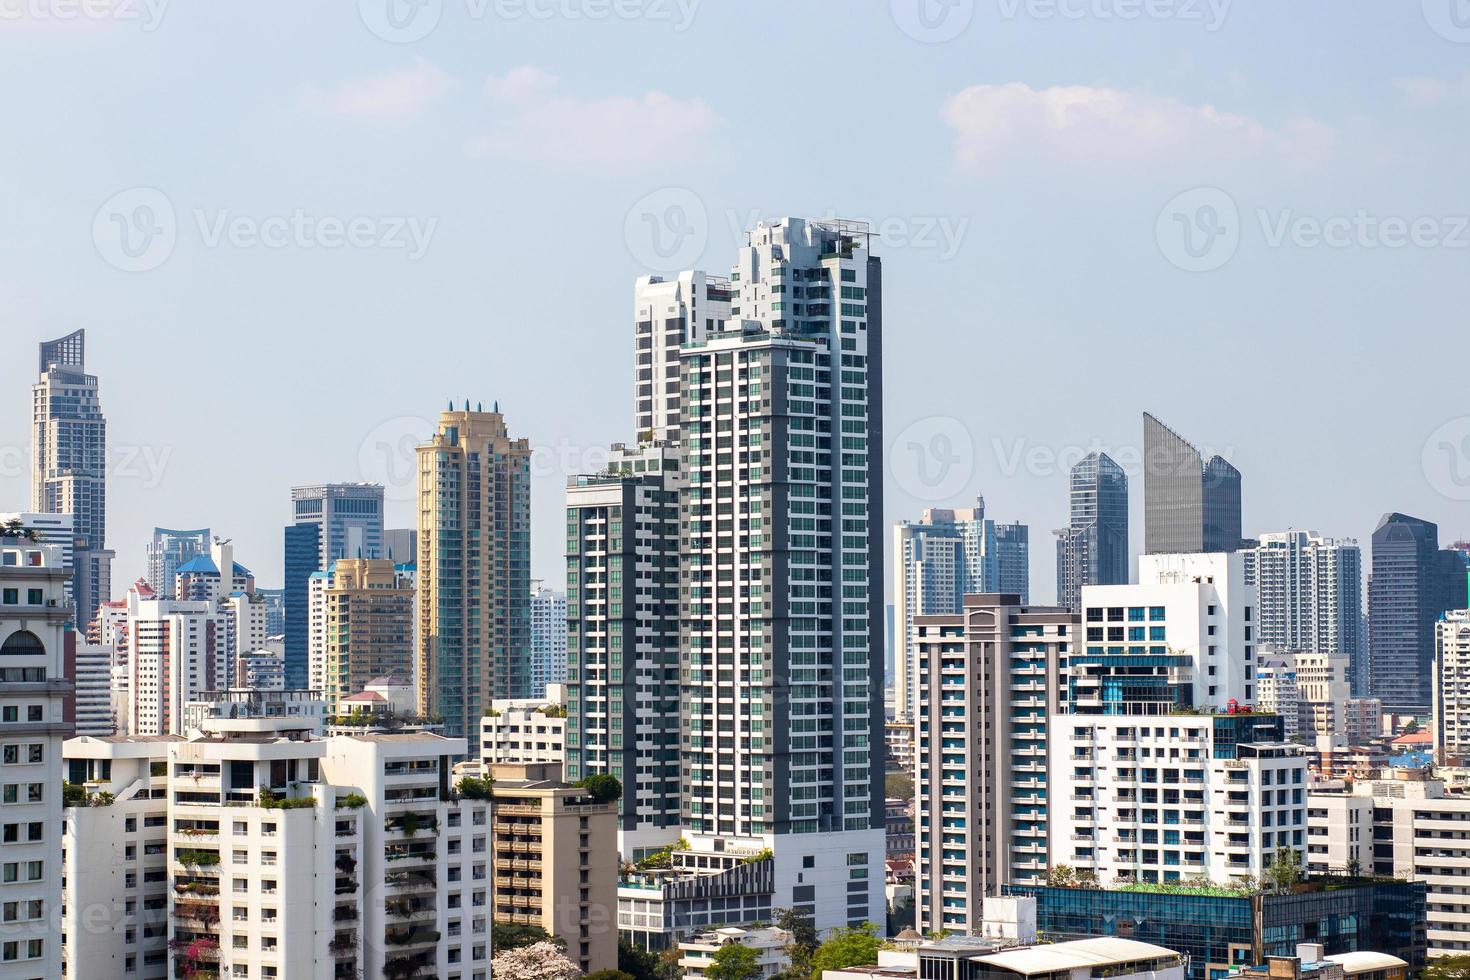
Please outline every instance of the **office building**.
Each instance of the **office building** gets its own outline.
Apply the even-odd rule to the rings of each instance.
[[[1305,866],[1307,761],[1300,746],[1284,744],[1280,717],[1262,714],[1213,715],[1097,716],[1074,715],[1053,719],[1054,735],[1049,748],[1053,780],[1071,792],[1053,801],[1051,821],[1050,866],[1064,864],[1093,873],[1098,882],[1170,883],[1201,875],[1222,883],[1258,880],[1283,849],[1297,853]]]
[[[1002,525],[986,518],[984,501],[981,497],[973,509],[926,509],[918,523],[904,521],[893,528],[893,567],[895,598],[894,626],[899,632],[902,661],[898,666],[895,700],[899,717],[913,717],[916,708],[915,621],[918,616],[959,613],[965,594],[1015,594],[1023,606],[1029,602],[1029,533],[1026,525]]]
[[[1338,541],[1301,530],[1263,534],[1243,548],[1247,584],[1255,586],[1258,598],[1257,637],[1261,646],[1282,653],[1301,651],[1345,655],[1352,661],[1354,682],[1365,665],[1359,662],[1359,651],[1366,649],[1360,634],[1363,608],[1361,551],[1355,541]]]
[[[547,588],[541,580],[532,581],[530,601],[531,643],[531,696],[544,693],[548,684],[561,684],[566,681],[567,667],[567,593]]]
[[[106,549],[106,477],[107,455],[106,420],[101,411],[97,376],[85,373],[85,330],[79,330],[59,339],[39,344],[39,379],[33,387],[31,510],[39,513],[72,515],[74,535],[72,596],[77,623],[83,628],[91,622],[99,605],[111,598],[111,563],[115,555]]]
[[[1453,610],[1446,613],[1436,625],[1436,654],[1434,663],[1432,716],[1435,760],[1442,765],[1464,765],[1470,762],[1470,610]]]
[[[194,558],[209,553],[212,536],[210,529],[182,530],[155,528],[147,550],[147,568],[146,579],[155,592],[161,595],[173,595],[178,568]]]
[[[566,526],[568,663],[566,738],[566,777],[572,782],[598,772],[612,773],[625,787],[619,804],[618,847],[625,860],[635,860],[664,847],[678,834],[682,788],[680,765],[679,636],[679,520],[680,456],[669,446],[650,444],[634,449],[615,444],[605,473],[568,480]]]
[[[494,819],[489,847],[494,865],[492,904],[494,922],[537,927],[566,941],[566,954],[585,973],[617,969],[617,937],[610,916],[616,904],[618,866],[615,807],[596,800],[586,791],[563,782],[559,763],[498,764],[489,768]]]
[[[1144,416],[1145,528],[1145,554],[1166,553],[1233,551],[1242,545],[1241,473],[1218,454],[1203,463],[1200,451],[1147,412]]]
[[[1416,968],[1424,962],[1423,927],[1426,894],[1422,882],[1362,882],[1333,887],[1311,884],[1292,894],[1237,893],[1217,887],[1137,885],[1124,889],[1010,886],[1008,894],[1036,896],[1036,928],[1054,942],[1087,937],[1124,937],[1167,947],[1188,957],[1187,980],[1210,980],[1236,968],[1262,963],[1272,956],[1294,956],[1298,943],[1318,943],[1331,955],[1373,951],[1397,956]]]
[[[1059,608],[1028,608],[1014,595],[965,595],[963,612],[955,615],[919,616],[916,621],[918,687],[922,691],[914,721],[918,733],[915,768],[917,855],[915,866],[916,928],[923,932],[972,932],[979,929],[982,898],[1009,881],[1043,882],[1048,864],[1048,829],[1057,807],[1066,805],[1048,779],[1048,719],[1060,711],[1061,671],[1078,631],[1078,614]]]
[[[418,537],[416,529],[388,529],[383,532],[382,557],[389,558],[399,564],[416,564],[418,550],[417,545]]]
[[[1372,537],[1372,574],[1369,581],[1369,663],[1368,694],[1381,700],[1388,710],[1409,713],[1425,713],[1430,706],[1436,622],[1445,610],[1463,607],[1465,579],[1465,552],[1439,549],[1436,524],[1394,512],[1383,516]]]
[[[1124,584],[1129,580],[1129,540],[1128,481],[1123,469],[1105,453],[1092,452],[1074,465],[1070,472],[1070,520],[1067,527],[1057,531],[1057,605],[1075,610],[1080,608],[1082,586]]]
[[[773,852],[777,904],[808,912],[819,929],[880,919],[883,912],[882,606],[875,577],[882,566],[881,262],[867,251],[867,225],[788,218],[752,229],[731,273],[731,321],[681,347],[680,427],[687,482],[680,495],[681,722],[689,736],[682,744],[682,823],[695,851],[735,845]]]
[[[377,558],[383,556],[383,487],[375,484],[358,483],[300,486],[291,490],[293,522],[284,529],[284,631],[286,638],[285,661],[288,685],[294,688],[304,687],[308,679],[307,619],[308,615],[308,582],[312,573],[325,570],[338,558]]]
[[[416,625],[413,619],[415,591],[401,581],[391,559],[336,559],[314,596],[320,599],[322,627],[320,635],[321,655],[321,685],[313,689],[322,691],[329,711],[336,714],[340,700],[363,689],[374,678],[392,674],[413,674]]]
[[[65,600],[69,574],[60,549],[20,537],[0,537],[0,696],[0,815],[3,819],[3,844],[0,848],[0,903],[5,921],[0,937],[0,979],[13,980],[60,976],[61,948],[53,923],[59,920],[62,897],[62,743],[73,731],[66,717],[66,703],[74,689],[65,672],[65,653],[72,613]]]
[[[467,739],[471,753],[478,754],[479,724],[485,705],[495,698],[530,696],[530,565],[529,445],[525,439],[512,439],[500,411],[471,411],[467,403],[464,410],[442,412],[436,433],[419,450],[418,564],[419,612],[417,664],[421,714],[443,716],[446,736]]]
[[[498,764],[564,764],[567,713],[565,684],[549,685],[545,697],[533,699],[497,699],[492,701],[481,721],[480,758],[483,772]]]

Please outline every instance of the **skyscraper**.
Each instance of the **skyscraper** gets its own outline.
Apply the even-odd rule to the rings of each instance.
[[[85,330],[78,330],[65,337],[40,344],[39,380],[33,387],[33,436],[32,511],[73,515],[75,538],[72,593],[77,623],[84,628],[93,619],[100,604],[110,598],[112,552],[106,550],[106,422],[101,410],[97,377],[85,373]]]
[[[1241,498],[1241,472],[1217,454],[1202,464],[1201,452],[1147,412],[1144,419],[1145,518],[1145,554],[1232,551],[1240,547],[1242,540]]]
[[[1123,469],[1105,453],[1092,452],[1072,467],[1070,478],[1070,519],[1068,527],[1057,531],[1057,593],[1059,605],[1074,610],[1080,608],[1081,587],[1089,585],[1127,584],[1129,575],[1128,481]]]
[[[1348,656],[1358,671],[1362,606],[1362,566],[1360,549],[1355,541],[1337,541],[1300,530],[1265,534],[1242,549],[1247,584],[1256,586],[1258,597],[1257,639],[1260,647],[1279,652],[1313,652]]]
[[[418,448],[419,492],[417,581],[419,589],[418,676],[421,713],[443,716],[446,736],[468,739],[471,757],[479,752],[480,717],[492,699],[530,696],[530,566],[529,445],[525,439],[512,439],[500,411],[470,410],[468,402],[464,409],[441,412],[437,433]]]
[[[343,558],[333,562],[322,594],[323,608],[322,693],[329,712],[337,713],[340,700],[360,692],[370,680],[389,675],[411,676],[414,669],[414,592],[396,573],[393,561],[386,559]]]
[[[685,271],[667,280],[659,276],[642,277],[635,283],[635,421],[639,442],[678,443],[680,435],[680,349],[683,344],[699,340],[711,332],[723,328],[731,316],[732,284],[728,278],[713,276],[700,271]]]
[[[287,689],[305,689],[308,679],[309,578],[314,572],[326,570],[338,558],[375,558],[383,556],[383,487],[376,484],[352,483],[304,486],[292,488],[293,523],[285,527],[284,540],[285,668]]]
[[[540,580],[533,582],[530,600],[531,652],[531,697],[545,696],[547,684],[564,683],[567,675],[567,593],[546,587]]]
[[[985,517],[985,501],[980,497],[975,508],[955,509],[925,509],[918,523],[902,522],[893,528],[893,566],[895,597],[894,625],[898,638],[895,699],[897,711],[902,718],[914,718],[916,693],[914,620],[916,616],[960,613],[965,594],[1015,594],[1022,605],[1029,602],[1029,538],[1026,524],[1001,525]]]
[[[147,549],[147,581],[156,593],[162,596],[173,596],[177,569],[198,555],[208,554],[211,540],[211,532],[209,528],[193,530],[176,530],[156,527]]]
[[[1427,711],[1431,703],[1431,680],[1435,643],[1435,622],[1452,604],[1453,559],[1442,557],[1438,544],[1438,525],[1398,513],[1385,514],[1373,534],[1369,591],[1369,695],[1381,699],[1386,709],[1401,711]]]

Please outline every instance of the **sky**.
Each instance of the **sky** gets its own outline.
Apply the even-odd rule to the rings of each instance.
[[[597,468],[609,443],[632,439],[633,279],[687,265],[727,273],[744,228],[783,214],[868,220],[884,267],[887,522],[985,495],[991,517],[1031,524],[1033,600],[1054,596],[1053,530],[1067,520],[1067,465],[1097,447],[1131,468],[1134,553],[1142,540],[1142,411],[1242,469],[1246,534],[1300,527],[1364,543],[1386,510],[1438,521],[1443,541],[1470,535],[1470,402],[1464,380],[1470,256],[1470,10],[1462,0],[664,0],[266,0],[234,5],[135,0],[0,0],[0,323],[0,511],[28,507],[29,399],[38,342],[84,326],[110,429],[109,540],[118,590],[141,573],[152,527],[213,527],[266,587],[278,585],[291,485],[360,479],[387,483],[389,526],[410,526],[410,449],[449,400],[497,403],[533,455],[533,574],[560,580],[565,477]]]

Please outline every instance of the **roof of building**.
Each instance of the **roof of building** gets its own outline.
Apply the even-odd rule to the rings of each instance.
[[[1398,746],[1428,745],[1432,743],[1432,733],[1427,731],[1422,731],[1401,735],[1393,739],[1391,744]]]
[[[388,700],[384,696],[376,692],[363,691],[352,695],[342,698],[339,703],[375,702],[376,703],[386,702]]]
[[[1024,975],[1042,974],[1082,967],[1104,966],[1119,963],[1180,955],[1167,948],[1133,940],[1113,937],[1096,938],[1009,950],[977,956],[974,960]]]
[[[210,555],[200,554],[177,568],[176,574],[219,574],[219,567]],[[233,575],[238,576],[251,576],[251,572],[238,562],[233,562]]]
[[[371,733],[355,733],[344,737],[369,742],[381,742],[391,744],[401,744],[409,740],[441,742],[452,741],[442,736],[431,732],[415,731],[381,734]]]
[[[1325,956],[1325,960],[1340,964],[1348,975],[1364,972],[1408,966],[1406,961],[1390,954],[1370,951],[1360,951]]]
[[[397,674],[393,675],[386,675],[374,678],[366,683],[363,687],[396,687],[412,686],[413,680],[406,675]]]

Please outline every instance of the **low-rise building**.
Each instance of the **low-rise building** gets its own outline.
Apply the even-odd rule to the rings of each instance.
[[[566,685],[559,683],[546,684],[547,697],[527,699],[494,699],[481,720],[481,764],[487,766],[498,764],[550,763],[561,765],[565,762]]]
[[[1294,956],[1269,956],[1264,964],[1234,969],[1227,975],[1230,980],[1342,980],[1407,980],[1408,964],[1399,957],[1375,952],[1358,952],[1326,956],[1320,943],[1300,943]]]
[[[678,962],[686,980],[705,980],[707,971],[719,950],[731,944],[737,944],[754,950],[757,954],[756,965],[762,978],[769,978],[788,969],[790,965],[790,957],[786,950],[793,940],[792,933],[778,928],[746,929],[726,927],[694,935],[679,943],[680,957]]]

